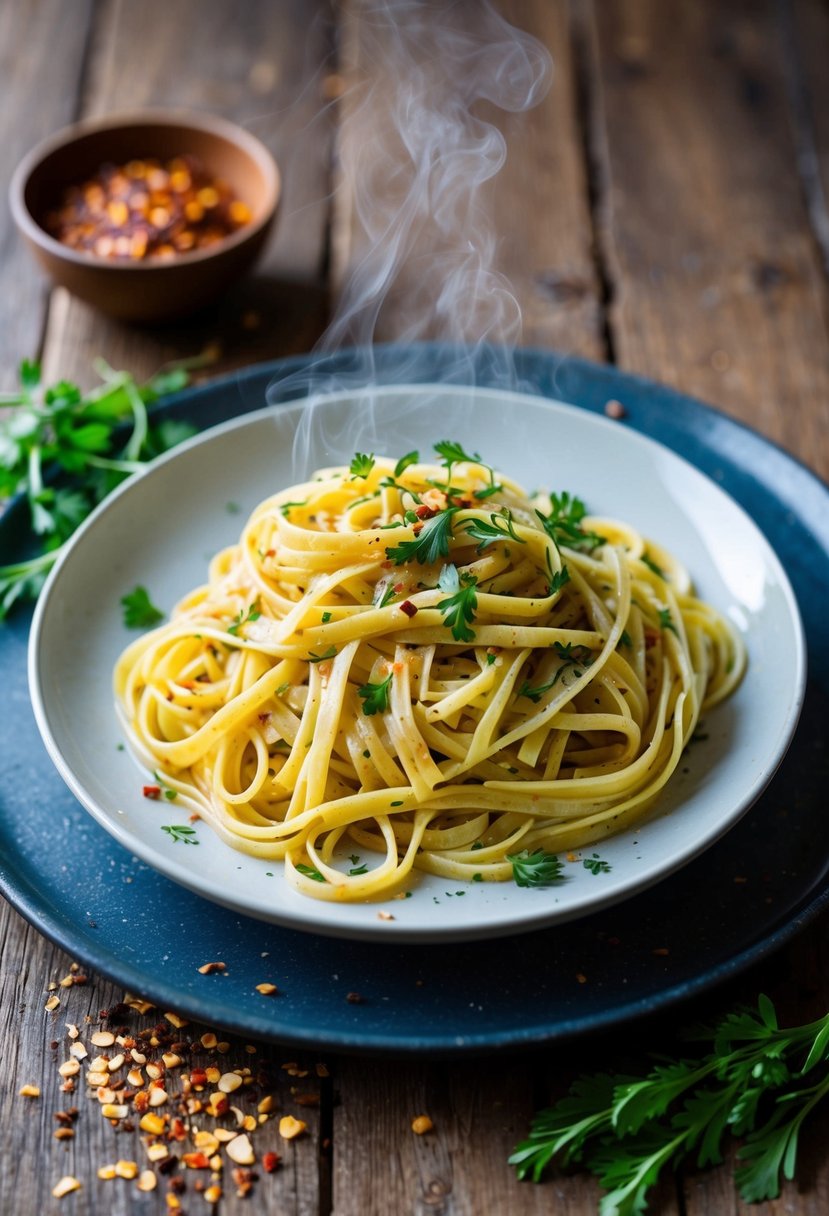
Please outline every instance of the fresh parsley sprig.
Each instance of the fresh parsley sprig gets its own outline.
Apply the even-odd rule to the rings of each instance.
[[[351,462],[349,471],[352,477],[366,479],[374,468],[376,461],[373,454],[366,454],[357,452],[354,456]]]
[[[466,572],[459,573],[456,567],[452,564],[443,567],[437,586],[447,594],[447,598],[438,602],[437,607],[443,615],[445,626],[451,629],[454,640],[462,642],[472,642],[476,636],[470,625],[474,621],[477,609],[477,577]]]
[[[129,628],[147,628],[159,623],[163,618],[163,612],[154,605],[146,588],[141,585],[136,585],[132,591],[122,596],[120,602],[122,607],[124,624]]]
[[[411,541],[403,541],[400,545],[386,548],[386,557],[398,565],[412,561],[427,565],[449,556],[452,537],[453,518],[458,508],[451,507],[438,513],[424,522],[417,536]]]
[[[442,457],[442,464],[447,469],[445,489],[448,494],[451,490],[451,476],[454,465],[462,462],[478,464],[487,470],[489,477],[489,485],[480,490],[474,492],[474,497],[478,499],[485,499],[502,489],[501,485],[495,481],[494,469],[483,461],[481,456],[477,453],[468,453],[459,442],[450,440],[443,440],[434,445],[435,452]]]
[[[474,540],[478,541],[477,550],[479,554],[483,552],[485,548],[494,543],[509,539],[521,544],[526,544],[525,540],[516,533],[511,511],[505,507],[501,511],[491,514],[488,521],[475,518],[467,520],[461,525],[466,533]]]
[[[512,863],[514,881],[518,887],[544,887],[563,878],[563,864],[558,857],[539,848],[531,852],[526,849],[519,853],[507,855],[507,860]]]
[[[0,567],[0,620],[16,602],[36,597],[61,548],[89,512],[125,477],[144,468],[147,461],[191,435],[195,428],[169,420],[151,424],[146,406],[186,385],[189,377],[184,365],[160,374],[140,386],[128,372],[115,371],[101,359],[94,364],[103,383],[87,393],[65,379],[49,387],[42,386],[39,364],[26,360],[20,365],[20,390],[0,396],[6,414],[0,421],[0,501],[18,494],[24,495],[40,550],[30,559]],[[120,433],[123,423],[131,424],[125,440]]]
[[[590,552],[605,543],[605,538],[595,532],[587,530],[581,525],[587,513],[584,501],[566,491],[560,494],[550,493],[551,510],[548,516],[536,509],[536,513],[545,531],[559,548],[564,547]]]
[[[363,713],[369,717],[387,710],[393,675],[391,672],[386,679],[376,683],[369,682],[358,688],[358,695],[363,701]]]
[[[806,1117],[829,1093],[829,1013],[813,1022],[792,1028],[780,1029],[772,1002],[761,994],[755,1011],[742,1007],[728,1014],[717,1026],[685,1032],[684,1038],[711,1044],[705,1055],[649,1062],[638,1075],[596,1075],[580,1077],[560,1102],[535,1116],[528,1138],[518,1145],[509,1159],[520,1177],[537,1180],[554,1160],[562,1166],[580,1162],[597,1175],[607,1192],[601,1200],[600,1213],[616,1216],[637,1216],[646,1210],[648,1193],[666,1167],[674,1168],[691,1155],[700,1168],[721,1162],[729,1135],[742,1139],[734,1178],[743,1200],[750,1203],[778,1197],[783,1177],[794,1178],[799,1134]]]
[[[580,644],[569,643],[565,644],[555,641],[552,647],[562,662],[549,681],[541,685],[531,686],[527,680],[523,681],[517,692],[517,697],[526,697],[535,703],[539,702],[543,694],[551,690],[566,671],[572,669],[578,679],[583,673],[576,668],[588,665],[592,659],[592,653],[589,648]]]

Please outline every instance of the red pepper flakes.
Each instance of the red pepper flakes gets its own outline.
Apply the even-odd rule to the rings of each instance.
[[[144,797],[153,800],[158,800],[161,795],[161,790],[160,786],[152,784],[143,785],[142,792]]]
[[[270,1174],[275,1172],[279,1166],[281,1160],[280,1155],[272,1151],[267,1151],[262,1158],[262,1166],[266,1173]]]
[[[401,611],[405,613],[410,618],[417,614],[418,610],[417,606],[407,599],[399,605]]]
[[[227,183],[213,177],[195,156],[182,155],[163,164],[156,159],[134,160],[119,166],[104,163],[88,180],[67,187],[45,222],[48,232],[67,247],[109,260],[139,261],[150,258],[170,258],[212,246],[252,221],[249,205],[237,198]]]
[[[415,509],[415,513],[420,520],[426,520],[436,516],[436,511],[426,504],[420,504]]]

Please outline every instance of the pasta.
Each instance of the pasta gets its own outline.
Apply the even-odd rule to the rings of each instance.
[[[733,691],[746,665],[742,640],[723,615],[694,596],[689,576],[676,558],[620,521],[590,516],[570,494],[528,496],[522,488],[449,440],[434,446],[442,463],[422,463],[417,452],[395,462],[358,453],[349,467],[327,469],[258,505],[237,543],[212,559],[207,582],[180,602],[169,621],[133,642],[119,658],[114,677],[117,702],[133,750],[167,785],[171,797],[207,822],[230,846],[259,858],[282,859],[289,884],[315,898],[352,901],[399,895],[414,869],[456,880],[512,880],[516,858],[532,861],[594,843],[639,821],[650,808],[675,769],[702,713]]]

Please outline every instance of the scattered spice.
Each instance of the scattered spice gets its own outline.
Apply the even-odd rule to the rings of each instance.
[[[184,155],[162,163],[154,159],[135,159],[121,166],[103,164],[91,178],[65,188],[55,209],[46,216],[46,230],[66,247],[110,260],[142,261],[151,258],[170,258],[211,247],[252,221],[250,207],[236,196],[227,183],[212,176],[196,156]]]

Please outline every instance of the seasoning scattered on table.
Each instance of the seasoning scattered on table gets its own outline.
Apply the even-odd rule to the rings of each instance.
[[[251,221],[250,207],[222,180],[213,177],[195,156],[183,155],[164,163],[154,159],[134,159],[121,166],[105,164],[88,180],[66,187],[56,209],[46,217],[48,232],[67,247],[103,258],[139,261],[149,258],[171,258],[213,246]]]

